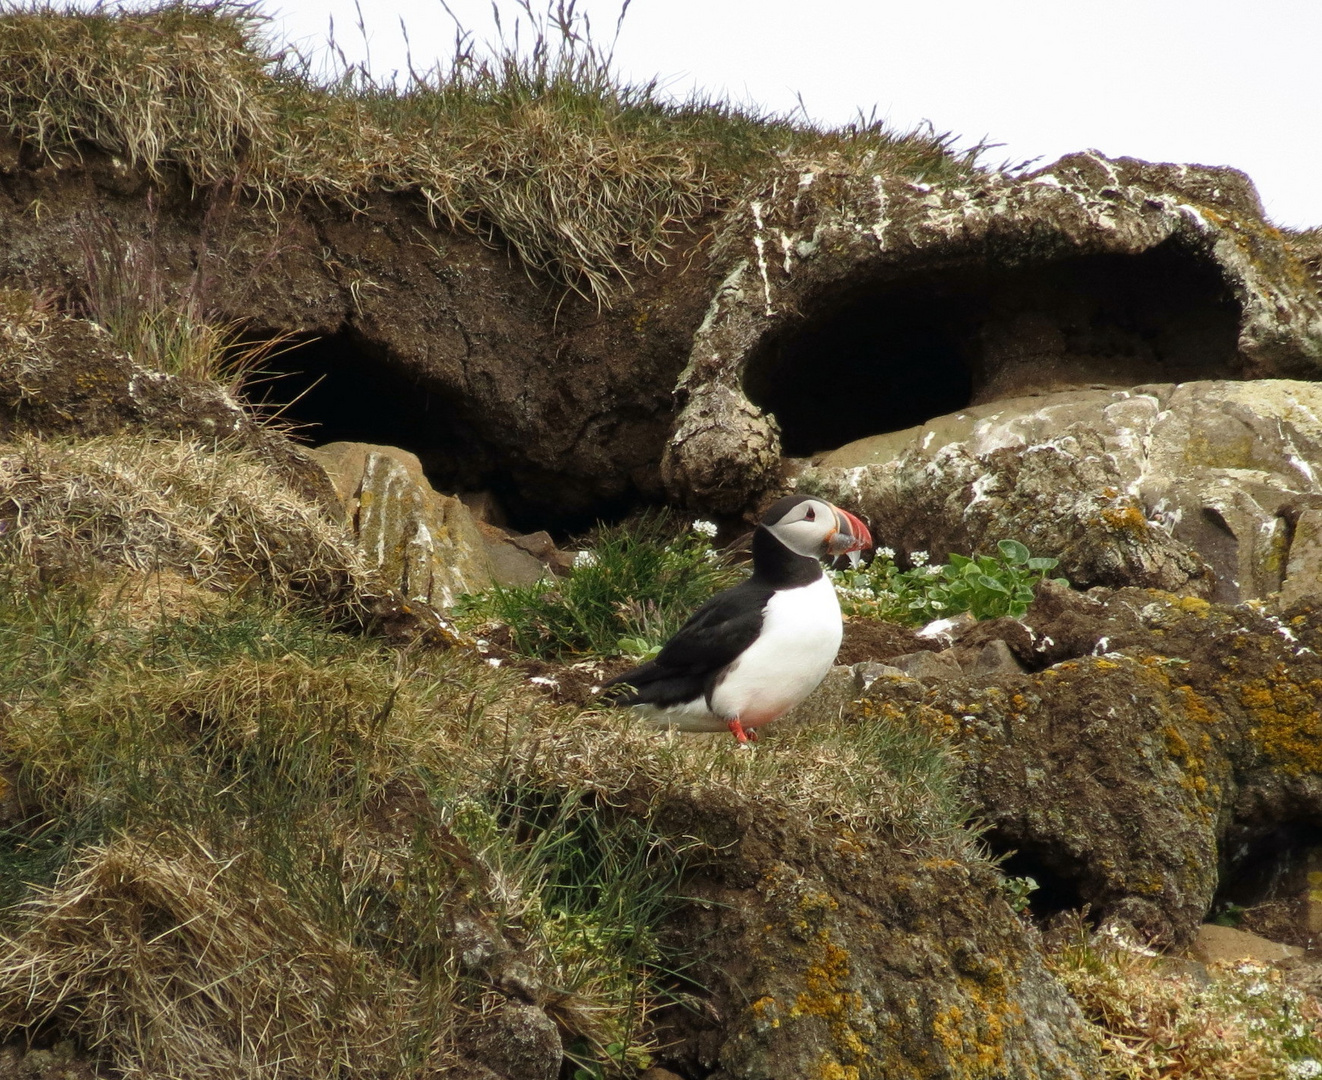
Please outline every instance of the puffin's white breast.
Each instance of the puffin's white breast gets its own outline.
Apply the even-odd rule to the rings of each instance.
[[[809,585],[775,591],[765,607],[761,633],[729,667],[718,681],[712,693],[712,711],[724,719],[738,718],[746,728],[767,722],[790,710],[816,688],[833,664],[842,640],[842,619],[833,584],[824,575]]]

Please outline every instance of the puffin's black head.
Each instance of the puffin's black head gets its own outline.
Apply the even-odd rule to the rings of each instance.
[[[856,516],[817,497],[804,495],[791,495],[778,500],[764,514],[761,523],[780,543],[795,553],[818,559],[835,556],[871,547],[873,542],[867,526]]]

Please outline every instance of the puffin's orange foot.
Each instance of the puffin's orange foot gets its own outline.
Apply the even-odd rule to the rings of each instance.
[[[745,744],[749,742],[756,742],[758,737],[755,730],[745,730],[739,719],[737,718],[728,722],[728,728],[734,735],[740,744]]]

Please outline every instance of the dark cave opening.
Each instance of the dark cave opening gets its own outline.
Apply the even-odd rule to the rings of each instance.
[[[1036,920],[1045,921],[1062,912],[1080,911],[1086,904],[1076,884],[1071,878],[1052,867],[1040,852],[1015,847],[997,840],[993,833],[984,838],[994,855],[999,855],[998,866],[1008,883],[1007,892],[1010,897],[1021,896],[1027,900],[1027,910]],[[1031,891],[1021,890],[1015,883],[1017,879],[1031,878],[1037,886]]]
[[[901,430],[964,407],[1011,397],[1067,389],[1241,377],[1243,369],[1237,345],[1240,310],[1213,263],[1169,241],[1138,255],[1088,255],[1025,266],[964,262],[899,279],[865,282],[804,301],[810,314],[761,344],[745,365],[744,388],[750,400],[775,415],[781,427],[783,451],[790,456],[809,456],[864,437]]]
[[[296,340],[261,363],[261,371],[246,382],[245,393],[258,409],[290,426],[295,437],[314,446],[337,441],[354,441],[399,447],[416,454],[429,478],[441,491],[480,487],[485,459],[476,436],[468,430],[453,402],[392,367],[348,331],[328,336]]]
[[[294,339],[260,364],[261,370],[245,381],[244,394],[259,413],[276,418],[298,440],[315,447],[342,440],[398,447],[416,455],[434,489],[447,493],[490,491],[509,527],[526,533],[546,528],[562,540],[584,532],[601,521],[616,522],[637,509],[637,497],[589,498],[566,508],[555,495],[539,497],[540,492],[563,492],[562,478],[527,464],[517,471],[502,463],[509,448],[496,447],[469,421],[456,401],[402,372],[369,343],[347,330],[332,335]],[[274,340],[274,333],[250,329],[244,342]]]
[[[1223,852],[1219,869],[1219,882],[1210,913],[1217,915],[1233,908],[1250,908],[1262,903],[1301,894],[1309,888],[1309,876],[1322,870],[1322,827],[1308,822],[1297,821],[1279,825]]]

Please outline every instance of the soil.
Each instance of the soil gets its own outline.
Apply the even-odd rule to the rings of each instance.
[[[849,665],[866,661],[882,661],[919,650],[940,651],[943,645],[935,641],[918,637],[913,628],[873,619],[856,618],[846,620],[843,639],[836,664]]]

